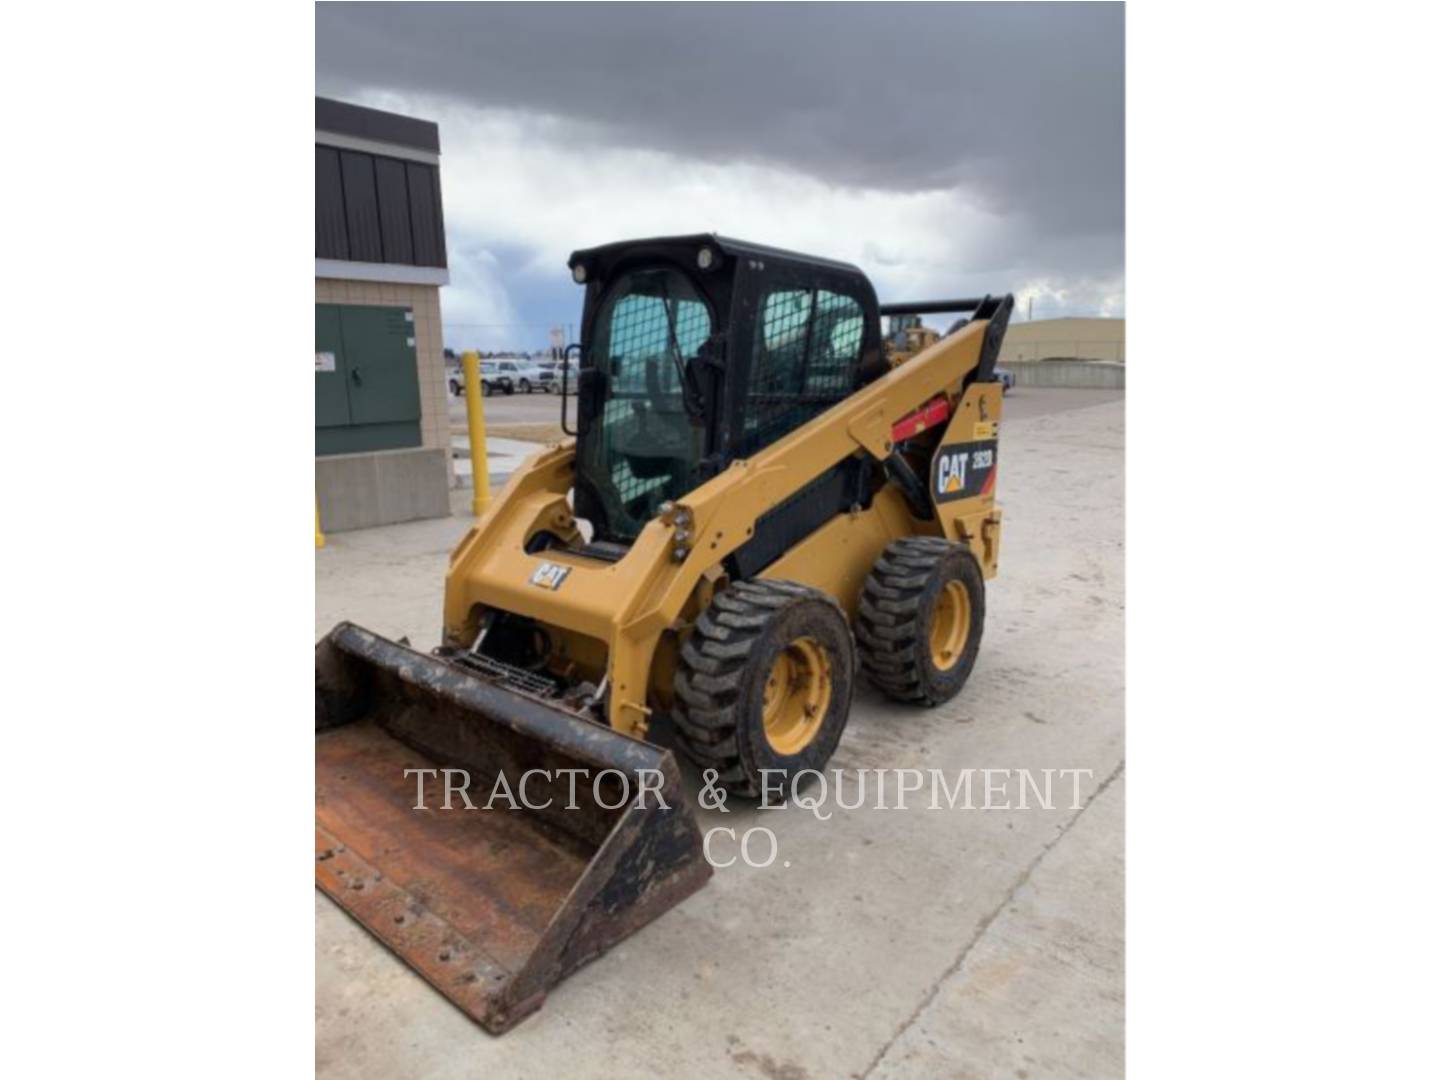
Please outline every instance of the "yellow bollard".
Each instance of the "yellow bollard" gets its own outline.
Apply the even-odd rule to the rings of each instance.
[[[483,514],[491,502],[485,427],[477,352],[467,351],[461,356],[464,375],[472,473],[472,513],[477,517]]]
[[[318,505],[318,495],[315,501],[315,547],[318,549],[325,547],[325,538],[321,529]]]

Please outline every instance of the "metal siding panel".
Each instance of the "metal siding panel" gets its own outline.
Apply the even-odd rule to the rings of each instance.
[[[422,439],[418,420],[392,423],[351,425],[344,427],[317,428],[315,435],[315,454],[319,456],[422,447]]]
[[[317,145],[315,166],[316,182],[315,204],[316,216],[316,258],[349,259],[349,249],[345,217],[345,209],[338,151]]]
[[[443,205],[438,167],[433,167],[429,169],[432,187],[434,214],[434,225],[438,255],[438,261],[435,265],[443,267],[447,266],[447,256],[444,226]]]
[[[380,223],[385,263],[414,265],[414,251],[412,243],[410,213],[405,163],[397,159],[375,157],[375,170]]]
[[[414,249],[414,263],[421,266],[444,266],[443,229],[435,196],[434,177],[436,171],[434,167],[416,163],[406,163],[406,171],[408,179],[409,201]]]
[[[440,151],[438,125],[434,122],[368,108],[317,96],[315,119],[317,130],[386,142],[436,153]]]
[[[350,252],[350,258],[358,261],[383,262],[384,256],[375,183],[374,159],[372,155],[341,150],[340,155]]]

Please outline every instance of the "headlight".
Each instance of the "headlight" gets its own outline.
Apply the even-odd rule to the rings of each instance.
[[[572,272],[572,276],[575,283],[580,284],[584,284],[587,278],[587,270],[583,263],[574,265]]]
[[[709,270],[715,265],[716,259],[714,251],[708,247],[702,247],[699,251],[697,257],[697,263],[700,269],[705,270]]]

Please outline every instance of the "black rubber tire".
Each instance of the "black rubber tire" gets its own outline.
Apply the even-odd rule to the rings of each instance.
[[[453,396],[461,396],[462,390],[461,384],[457,380],[451,379],[449,382],[449,387],[450,391]]]
[[[736,583],[715,597],[682,647],[675,682],[675,730],[680,749],[700,768],[717,770],[717,784],[735,795],[756,798],[767,784],[769,801],[793,789],[794,775],[804,769],[823,769],[839,741],[850,712],[856,668],[855,643],[844,613],[833,599],[820,591],[789,581],[759,580]],[[828,707],[811,741],[794,755],[777,753],[765,735],[762,702],[766,681],[777,656],[797,639],[809,637],[825,649],[830,663],[831,691]]]
[[[893,700],[934,706],[957,695],[971,673],[982,640],[985,611],[985,584],[980,566],[966,545],[933,537],[909,537],[890,543],[868,575],[860,596],[855,634],[862,666],[869,681]],[[959,659],[948,670],[937,667],[930,648],[930,627],[939,596],[947,581],[960,581],[968,597],[970,618],[967,637]]]

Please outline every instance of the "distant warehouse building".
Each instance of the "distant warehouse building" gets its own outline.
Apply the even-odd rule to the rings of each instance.
[[[449,282],[439,175],[439,137],[436,123],[316,97],[316,344],[315,423],[316,485],[322,529],[336,531],[449,514],[450,465],[448,406],[444,367],[439,289]]]
[[[1121,318],[1057,318],[1033,321],[1012,320],[1007,329],[999,359],[1000,364],[1056,359],[1125,362],[1125,320]]]

